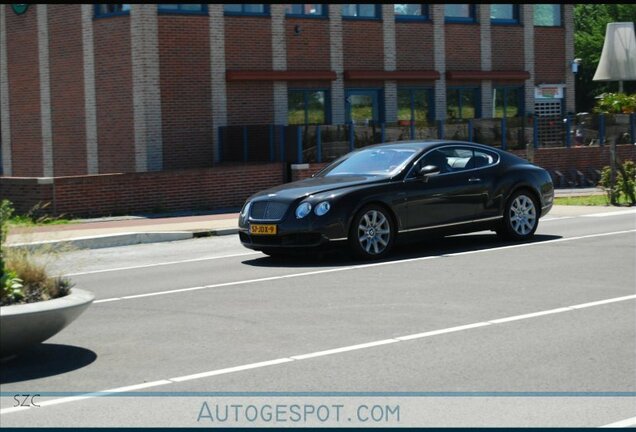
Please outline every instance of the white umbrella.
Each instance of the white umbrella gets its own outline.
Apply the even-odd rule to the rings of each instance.
[[[623,81],[627,81],[636,80],[636,41],[633,22],[619,22],[617,23],[608,23],[606,29],[606,34],[603,48],[600,60],[597,69],[593,78],[594,81],[619,81],[619,92],[623,92]]]

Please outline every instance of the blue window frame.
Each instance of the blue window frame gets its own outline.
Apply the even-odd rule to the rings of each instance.
[[[481,117],[480,87],[447,87],[447,116],[448,120],[456,120],[477,118]]]
[[[263,16],[269,16],[269,5],[265,4],[224,4],[224,15],[240,15]]]
[[[288,89],[288,124],[326,124],[330,123],[329,96],[329,91],[325,89]]]
[[[524,86],[493,86],[493,109],[492,118],[500,118],[523,117],[524,113]]]
[[[327,5],[321,4],[286,4],[286,15],[289,17],[316,18],[325,18],[327,15]]]
[[[445,21],[448,22],[471,23],[475,22],[475,4],[445,4]]]
[[[394,4],[394,12],[396,21],[424,20],[428,20],[428,5],[424,4]]]
[[[345,92],[345,108],[346,122],[358,125],[367,125],[380,123],[384,121],[384,113],[382,97],[383,93],[381,89],[347,89]]]
[[[410,124],[425,122],[431,122],[435,119],[434,112],[433,88],[422,87],[420,88],[398,88],[398,109],[397,118],[399,123],[407,122]]]
[[[519,24],[519,6],[515,4],[491,4],[490,13],[491,23],[496,24]]]
[[[207,15],[208,13],[207,4],[167,4],[160,3],[158,6],[158,12],[164,14],[162,13],[173,14],[186,14]]]
[[[561,14],[561,4],[535,4],[534,7],[534,18],[533,16],[535,26],[545,26],[558,27],[562,25]]]
[[[381,5],[377,4],[342,4],[342,17],[345,19],[362,19],[377,20],[381,18]]]
[[[95,18],[98,18],[114,16],[129,15],[130,11],[130,4],[95,4]]]

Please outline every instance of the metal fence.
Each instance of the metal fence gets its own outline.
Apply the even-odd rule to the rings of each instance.
[[[432,123],[420,123],[392,124],[382,123],[366,125],[343,124],[335,125],[249,125],[220,127],[218,133],[220,162],[272,162],[281,161],[295,163],[329,162],[355,149],[378,143],[408,140],[443,139],[475,142],[507,150],[548,147],[594,146],[603,145],[611,139],[616,139],[617,143],[635,143],[636,132],[635,115],[610,115],[581,113],[564,117],[549,116],[501,119],[475,119],[459,121],[439,121]]]

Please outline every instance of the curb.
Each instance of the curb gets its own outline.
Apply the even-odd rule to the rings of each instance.
[[[38,249],[43,248],[59,249],[64,247],[74,249],[94,249],[142,244],[191,239],[195,236],[193,232],[181,231],[179,232],[154,232],[126,233],[74,238],[69,239],[7,244],[6,247],[12,249],[20,249],[24,248],[32,252]]]

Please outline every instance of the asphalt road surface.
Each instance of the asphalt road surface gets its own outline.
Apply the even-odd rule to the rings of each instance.
[[[400,247],[388,260],[371,263],[355,261],[337,253],[320,260],[300,257],[281,262],[241,247],[236,235],[166,243],[64,253],[52,266],[70,275],[77,287],[92,291],[97,298],[85,313],[58,335],[0,367],[2,427],[214,426],[287,426],[562,427],[630,426],[636,423],[636,210],[605,213],[597,209],[575,212],[556,209],[541,221],[534,241],[522,244],[502,243],[489,231]]]

